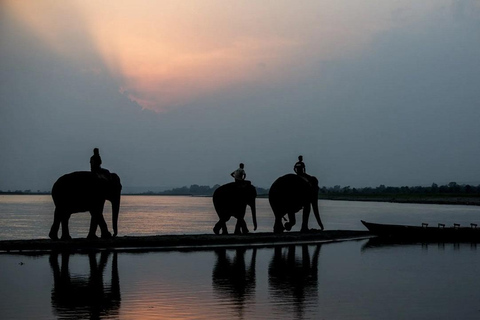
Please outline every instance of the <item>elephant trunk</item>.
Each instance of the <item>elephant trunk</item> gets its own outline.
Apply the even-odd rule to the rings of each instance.
[[[315,195],[314,199],[312,200],[312,204],[314,215],[317,221],[317,222],[321,229],[322,231],[324,228],[324,227],[320,217],[318,205],[318,195]]]
[[[256,202],[254,198],[250,205],[251,210],[252,214],[252,218],[254,227],[254,231],[257,230],[257,226],[256,209]]]
[[[120,194],[116,199],[112,201],[112,220],[113,236],[115,237],[118,233],[118,220],[120,205]]]

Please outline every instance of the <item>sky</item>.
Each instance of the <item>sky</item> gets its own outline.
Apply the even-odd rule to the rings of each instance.
[[[88,170],[93,147],[99,147],[104,167],[119,174],[126,189],[174,188],[194,184],[214,186],[232,181],[230,174],[243,162],[249,180],[256,186],[268,188],[276,178],[292,171],[298,155],[303,155],[308,173],[317,176],[322,187],[338,185],[355,187],[445,184],[454,181],[461,184],[480,184],[480,1],[415,0],[316,0],[296,1],[152,0],[56,1],[0,0],[0,190],[49,190],[58,177],[72,171]]]

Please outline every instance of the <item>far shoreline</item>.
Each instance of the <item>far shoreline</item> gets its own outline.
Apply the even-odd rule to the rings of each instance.
[[[393,194],[358,195],[346,195],[324,194],[319,194],[319,200],[344,201],[373,202],[403,203],[408,204],[425,204],[448,205],[457,205],[480,206],[480,197],[471,196],[447,195],[430,196]],[[187,197],[203,197],[205,198],[212,197],[212,195],[188,194],[176,194],[154,193],[126,193],[121,196],[164,196]],[[47,192],[20,192],[0,192],[0,196],[5,195],[51,195]],[[268,198],[268,194],[261,194],[256,197],[259,198]]]
[[[371,202],[385,202],[394,203],[417,204],[425,204],[448,205],[459,205],[480,206],[480,197],[460,197],[456,196],[446,197],[417,197],[397,195],[386,195],[364,196],[352,196],[330,195],[320,195],[319,200],[348,201]]]
[[[347,201],[372,202],[379,202],[419,204],[455,205],[461,205],[480,206],[480,197],[439,196],[437,197],[415,197],[411,195],[391,195],[357,196],[347,195],[349,196],[341,195],[330,195],[320,194],[318,200]],[[210,195],[180,194],[166,194],[144,193],[129,193],[122,195],[135,196],[175,196],[198,197],[213,197]],[[268,198],[268,194],[262,194],[257,196],[257,198]]]

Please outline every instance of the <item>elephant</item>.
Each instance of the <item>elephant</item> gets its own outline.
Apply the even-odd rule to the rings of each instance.
[[[291,174],[286,174],[275,181],[272,185],[269,191],[269,202],[275,216],[274,233],[281,233],[285,230],[290,231],[292,227],[296,224],[295,213],[303,208],[303,219],[301,228],[301,232],[305,232],[309,231],[308,226],[308,221],[310,213],[310,206],[312,206],[315,217],[322,231],[324,228],[319,214],[318,205],[318,191],[319,193],[318,181],[315,177],[311,176]],[[282,219],[286,215],[288,215],[288,220],[283,226]]]
[[[214,233],[219,234],[221,229],[223,234],[228,234],[226,223],[232,216],[238,219],[235,228],[235,234],[245,234],[249,232],[246,223],[244,219],[247,205],[250,206],[252,214],[254,229],[257,230],[256,209],[255,201],[257,196],[256,189],[249,181],[244,181],[242,182],[233,182],[223,185],[216,189],[213,195],[213,200],[214,206],[219,218],[213,229]]]
[[[54,220],[49,235],[52,240],[58,240],[58,230],[61,222],[62,225],[62,240],[67,240],[71,239],[68,224],[71,214],[81,212],[89,211],[91,215],[90,229],[87,238],[90,239],[97,239],[96,232],[97,226],[100,226],[102,238],[109,238],[113,235],[108,231],[107,225],[103,216],[103,211],[105,200],[109,200],[112,205],[112,225],[114,238],[118,233],[118,219],[122,186],[118,175],[104,170],[101,175],[97,173],[82,171],[74,172],[64,175],[57,180],[53,186],[52,191],[52,197],[55,205]]]

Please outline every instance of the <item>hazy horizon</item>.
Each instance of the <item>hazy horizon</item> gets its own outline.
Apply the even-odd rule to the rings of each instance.
[[[104,167],[120,175],[123,186],[143,188],[155,186],[170,189],[194,184],[211,186],[232,181],[230,174],[243,161],[249,181],[266,189],[280,176],[291,172],[299,154],[303,155],[308,173],[317,176],[321,186],[375,187],[383,184],[389,186],[443,185],[453,181],[459,184],[480,185],[480,106],[480,2],[473,0],[452,1],[442,0],[359,1],[335,0],[295,2],[284,0],[274,2],[209,0],[181,2],[171,0],[103,1],[99,2],[42,0],[33,1],[0,1],[0,190],[48,190],[61,175],[74,171],[88,170],[93,147],[99,147]]]
[[[129,195],[143,194],[151,192],[155,194],[159,194],[166,191],[175,191],[176,189],[189,188],[195,185],[202,187],[206,187],[213,188],[220,185],[219,184],[213,185],[200,185],[195,183],[190,185],[176,186],[167,187],[165,186],[146,186],[142,187],[128,186],[123,186],[122,190],[122,194],[131,194]],[[320,185],[320,188],[325,188],[329,189],[338,188],[344,189],[343,188],[357,189],[359,190],[371,188],[374,189],[381,187],[392,188],[399,188],[406,187],[413,188],[417,187],[424,188],[428,188],[435,184],[438,186],[447,186],[451,183],[456,183],[460,186],[465,186],[469,185],[473,187],[480,187],[480,184],[459,184],[455,181],[451,181],[451,182],[443,184],[438,184],[434,182],[430,184],[405,186],[382,185],[361,187],[363,186],[348,186],[336,185],[332,186]],[[33,190],[28,188],[26,189],[14,189],[16,190],[8,189],[0,190],[0,192],[8,194],[11,193],[15,193],[19,192],[23,193],[40,194],[48,194],[52,191],[50,189],[46,190],[39,190],[41,189]],[[254,186],[258,189],[263,189],[268,191],[270,187],[260,186]],[[182,195],[174,193],[173,195]]]

